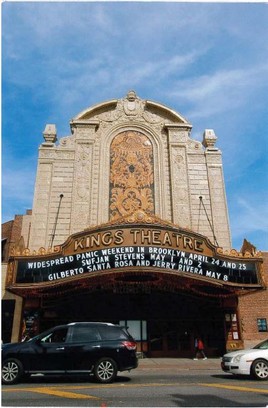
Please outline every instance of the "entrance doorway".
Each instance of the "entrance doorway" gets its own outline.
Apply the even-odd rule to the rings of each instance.
[[[163,356],[170,357],[176,357],[180,354],[189,354],[191,351],[191,333],[182,322],[178,321],[149,321],[149,355],[152,357],[159,357]]]
[[[3,343],[7,343],[11,342],[14,313],[15,307],[15,300],[2,300],[2,339],[1,339]]]
[[[225,310],[222,306],[219,298],[200,297],[187,293],[172,293],[155,290],[148,293],[116,293],[104,290],[97,292],[71,294],[45,301],[41,302],[40,321],[40,330],[44,330],[55,325],[77,321],[102,321],[114,323],[127,322],[134,337],[139,332],[141,337],[137,338],[139,350],[149,357],[192,357],[194,353],[194,340],[195,336],[201,336],[205,343],[207,356],[214,356],[221,355],[225,350]]]
[[[225,350],[225,340],[224,325],[223,321],[219,317],[216,321],[213,317],[212,320],[207,319],[199,320],[192,319],[184,320],[168,320],[149,321],[148,328],[149,335],[148,352],[148,356],[153,357],[181,357],[190,358],[194,356],[194,341],[195,337],[199,336],[204,339],[206,354],[211,357],[221,355]]]

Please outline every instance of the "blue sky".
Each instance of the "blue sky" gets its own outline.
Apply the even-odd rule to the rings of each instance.
[[[240,249],[245,237],[261,250],[268,250],[268,29],[268,5],[264,3],[197,3],[151,2],[30,2],[2,2],[2,222],[12,219],[15,214],[23,214],[32,204],[39,145],[44,141],[42,133],[47,123],[56,123],[58,138],[70,135],[69,121],[81,111],[93,104],[124,97],[130,89],[134,89],[139,97],[156,101],[176,110],[193,125],[192,138],[201,141],[204,129],[213,128],[218,138],[217,145],[222,151],[233,248]]]

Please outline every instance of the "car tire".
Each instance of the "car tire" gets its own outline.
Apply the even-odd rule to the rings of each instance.
[[[15,384],[19,382],[24,373],[23,367],[20,361],[16,359],[11,358],[6,360],[5,360],[2,365],[2,384],[9,385]]]
[[[115,378],[117,374],[117,365],[115,361],[113,359],[109,358],[102,358],[95,364],[94,369],[94,376],[97,381],[103,383],[111,383]]]
[[[251,373],[254,378],[258,380],[267,380],[268,378],[268,361],[264,359],[257,359],[257,360],[253,362],[251,369]]]

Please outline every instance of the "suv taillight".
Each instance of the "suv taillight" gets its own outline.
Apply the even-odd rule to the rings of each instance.
[[[122,345],[126,347],[129,350],[136,350],[137,345],[136,342],[130,341],[122,341]]]

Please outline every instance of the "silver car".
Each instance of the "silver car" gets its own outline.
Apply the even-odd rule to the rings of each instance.
[[[223,371],[231,373],[235,375],[250,375],[258,380],[268,380],[268,339],[250,349],[239,350],[225,354],[222,358],[221,365]]]

